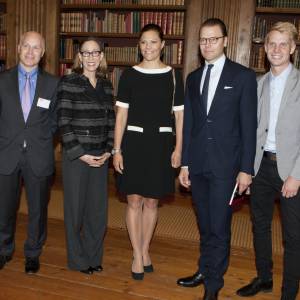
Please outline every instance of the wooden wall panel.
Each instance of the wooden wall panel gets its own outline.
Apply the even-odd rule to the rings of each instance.
[[[231,59],[248,66],[249,64],[249,52],[251,24],[254,13],[254,0],[233,0],[229,1],[223,0],[187,0],[187,11],[186,36],[185,53],[184,51],[185,61],[184,72],[185,76],[200,65],[199,54],[199,47],[198,43],[199,37],[199,29],[202,22],[209,18],[214,17],[222,19],[225,23],[228,31],[228,39],[227,56]]]
[[[29,31],[36,31],[40,33],[45,37],[46,43],[46,55],[44,61],[45,69],[55,74],[57,62],[56,58],[57,52],[57,8],[58,0],[10,0],[8,3],[8,12],[10,15],[10,24],[9,28],[10,32],[10,39],[8,43],[9,50],[8,67],[14,66],[17,62],[17,46],[20,38],[23,33]]]

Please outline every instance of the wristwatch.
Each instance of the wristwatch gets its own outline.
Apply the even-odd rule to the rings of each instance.
[[[116,148],[112,149],[111,154],[114,155],[117,153],[121,153],[121,149],[114,149]]]

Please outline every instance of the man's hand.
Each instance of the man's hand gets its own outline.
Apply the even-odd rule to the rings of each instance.
[[[178,176],[181,186],[182,184],[185,188],[189,188],[191,184],[190,180],[189,179],[189,173],[188,168],[181,168],[179,175],[179,178]]]
[[[300,180],[298,180],[290,176],[284,181],[281,192],[283,197],[290,198],[296,196],[298,192],[300,185]]]
[[[236,181],[238,185],[238,192],[240,195],[249,187],[252,182],[252,177],[251,175],[244,172],[239,172],[238,176],[237,177]]]

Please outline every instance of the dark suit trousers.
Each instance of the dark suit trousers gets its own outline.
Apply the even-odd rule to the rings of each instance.
[[[26,157],[26,153],[24,153],[17,167],[11,175],[0,175],[0,189],[1,193],[0,202],[0,254],[9,256],[13,254],[15,247],[14,236],[15,232],[16,216],[19,204],[19,199],[21,184],[21,180],[23,177],[26,194],[28,207],[28,219],[27,238],[24,245],[24,253],[26,257],[37,257],[41,254],[43,245],[46,239],[47,209],[49,197],[50,177],[48,176],[36,176],[29,165]]]
[[[269,160],[268,158],[263,158],[259,171],[255,178],[251,187],[251,211],[253,224],[255,255],[256,253],[256,265],[258,276],[264,279],[272,278],[272,251],[271,228],[274,207],[274,203],[276,196],[281,194],[281,190],[283,183],[278,173],[276,161]],[[297,294],[300,277],[300,192],[298,191],[297,195],[292,198],[285,198],[280,196],[280,203],[282,220],[284,251],[283,289],[291,296],[291,300]]]
[[[70,269],[79,270],[87,269],[90,266],[94,267],[102,264],[103,248],[103,242],[107,224],[107,188],[108,164],[106,163],[99,168],[91,167],[77,158],[71,162],[64,153],[63,158],[63,174],[64,196],[64,217],[66,233],[67,249],[68,265]]]
[[[190,174],[192,190],[192,196],[197,215],[197,219],[200,232],[200,247],[199,270],[205,277],[205,286],[209,291],[216,292],[222,288],[224,284],[223,276],[227,269],[229,263],[230,245],[232,208],[228,205],[235,182],[235,178],[229,180],[216,178],[210,171],[202,174]]]

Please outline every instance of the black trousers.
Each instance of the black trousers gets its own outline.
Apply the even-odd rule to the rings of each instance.
[[[99,168],[89,166],[85,163],[78,159],[70,161],[67,156],[63,153],[63,175],[64,197],[64,218],[66,234],[67,248],[68,268],[76,270],[81,270],[101,265],[103,253],[103,241],[106,230],[107,222],[107,188],[108,166],[107,162]]]
[[[251,211],[253,224],[254,244],[256,259],[256,265],[258,276],[263,279],[268,279],[272,278],[272,265],[273,267],[272,254],[271,225],[273,216],[274,204],[277,195],[280,195],[280,202],[282,221],[284,252],[283,281],[282,286],[285,294],[291,295],[291,299],[296,296],[299,287],[300,271],[300,191],[294,198],[286,198],[282,196],[281,191],[283,183],[278,173],[276,162],[264,157],[257,175],[254,179],[251,188]]]
[[[24,244],[24,253],[26,257],[37,257],[41,254],[44,243],[46,239],[47,225],[47,210],[49,198],[50,180],[51,176],[36,176],[33,172],[26,159],[26,153],[24,153],[17,167],[12,174],[6,175],[0,174],[0,189],[1,193],[0,200],[0,254],[10,256],[13,254],[15,247],[15,243],[14,238],[17,212],[19,205],[21,182],[23,178],[25,188],[28,207],[28,219],[27,238]]]
[[[208,171],[201,174],[190,174],[193,203],[195,207],[197,215],[197,220],[200,232],[200,250],[199,267],[198,271],[205,275],[204,283],[207,289],[215,293],[222,288],[224,284],[223,276],[228,267],[230,250],[232,208],[228,205],[235,183],[235,178],[229,179],[221,179],[214,176],[212,172]]]

